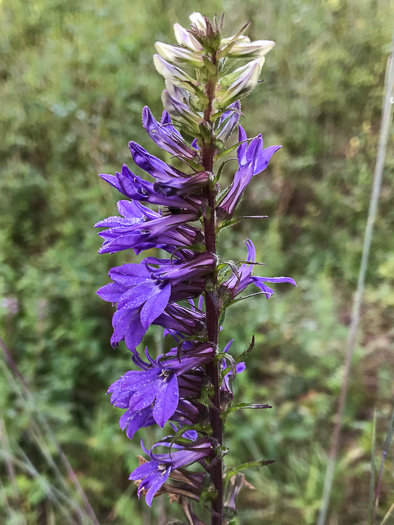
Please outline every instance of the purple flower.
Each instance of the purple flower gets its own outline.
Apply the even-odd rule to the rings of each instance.
[[[197,153],[195,149],[186,144],[182,136],[172,124],[170,116],[167,111],[164,110],[160,124],[155,120],[149,108],[146,106],[143,110],[143,126],[153,141],[162,149],[176,156],[181,156],[190,159],[194,158]]]
[[[164,312],[155,320],[154,324],[157,324],[161,326],[171,333],[171,335],[178,335],[181,340],[185,336],[200,335],[204,335],[206,331],[205,315],[202,312],[195,309],[190,309],[175,303],[173,303],[168,305]]]
[[[241,104],[239,100],[228,106],[228,109],[224,112],[219,121],[218,128],[216,132],[216,139],[226,142],[232,133],[234,129],[237,125],[239,121],[241,110]]]
[[[232,387],[233,380],[234,380],[236,375],[243,372],[245,369],[245,362],[242,362],[234,364],[233,369],[228,372],[223,378],[221,387],[222,393],[224,392],[232,397],[233,390]],[[232,362],[229,359],[223,358],[221,364],[222,371],[227,369],[226,368],[230,365],[226,362],[228,361]],[[231,340],[225,347],[223,351],[225,354],[228,350],[232,344],[234,340]]]
[[[295,286],[297,286],[294,280],[288,277],[272,277],[274,278],[264,277],[252,276],[253,265],[244,263],[242,264],[237,273],[231,277],[221,285],[221,293],[226,296],[231,300],[235,298],[240,293],[250,284],[255,284],[261,291],[265,293],[268,299],[274,292],[271,288],[266,285],[265,282],[280,283],[289,283]],[[251,262],[255,262],[256,253],[255,248],[251,240],[248,239],[245,243],[247,247],[248,251],[247,261]]]
[[[184,399],[185,395],[189,392],[182,387],[182,383],[183,375],[178,380],[180,398],[175,413],[171,416],[171,420],[181,423],[183,425],[192,425],[208,418],[208,413],[206,407],[194,400]],[[140,410],[130,410],[127,406],[127,401],[123,407],[120,399],[113,405],[122,408],[128,408],[120,418],[119,423],[121,429],[126,431],[126,436],[132,440],[136,432],[141,429],[155,424],[156,422],[153,416],[154,404]],[[194,397],[198,397],[201,392],[201,380],[197,394],[193,390]]]
[[[114,282],[108,284],[98,290],[97,294],[104,300],[117,304],[117,310],[113,317],[114,332],[111,341],[113,346],[124,339],[127,347],[132,351],[140,343],[150,324],[162,314],[169,301],[171,293],[171,284],[167,281],[158,281],[151,278],[151,273],[144,264],[125,264],[110,270],[109,275]]]
[[[159,194],[166,196],[179,195],[188,195],[193,192],[199,192],[211,182],[211,175],[207,172],[203,171],[196,174],[181,178],[171,178],[154,183],[154,190]]]
[[[255,137],[248,146],[246,141],[247,137],[243,127],[239,125],[239,142],[244,141],[238,146],[237,153],[239,168],[235,174],[233,181],[226,194],[219,203],[217,209],[218,216],[222,219],[225,218],[231,218],[246,188],[254,175],[258,174],[266,168],[272,156],[282,146],[273,146],[263,149],[263,140],[261,136]]]
[[[147,258],[139,264],[125,264],[110,270],[109,275],[113,281],[98,290],[97,294],[104,300],[113,303],[117,303],[117,310],[114,314],[113,319],[114,332],[110,342],[115,345],[124,339],[127,347],[132,351],[140,343],[148,328],[154,321],[159,322],[158,318],[163,315],[168,303],[198,296],[205,290],[205,280],[203,276],[212,271],[216,265],[216,257],[211,254],[206,253],[196,256],[191,251],[191,259],[184,257],[181,251],[172,260]],[[162,327],[177,329],[175,323],[171,325],[161,317]],[[195,323],[191,323],[194,328]]]
[[[177,196],[173,196],[167,197],[158,193],[154,189],[154,184],[147,181],[137,176],[124,164],[121,169],[121,173],[117,172],[115,176],[101,173],[100,177],[118,190],[122,194],[136,201],[143,201],[158,205],[167,206],[171,208],[178,208],[195,211],[200,209],[202,198],[197,196],[189,197],[184,199]]]
[[[211,443],[206,437],[201,439],[181,446],[175,446],[179,449],[166,454],[156,454],[152,451],[158,446],[168,446],[167,442],[159,442],[148,451],[142,443],[142,446],[146,454],[150,456],[150,461],[142,464],[133,471],[128,479],[140,482],[137,493],[139,498],[143,492],[146,492],[145,501],[151,507],[153,498],[169,477],[172,471],[196,462],[200,462],[205,459],[212,456],[213,450]]]
[[[178,407],[179,395],[178,376],[190,370],[201,366],[213,358],[215,351],[208,343],[194,346],[192,351],[178,353],[176,349],[153,360],[146,349],[145,352],[148,362],[143,361],[136,352],[132,359],[142,371],[129,371],[109,387],[108,393],[112,393],[111,402],[114,406],[128,409],[121,419],[121,425],[123,429],[128,425],[132,427],[128,433],[133,435],[141,423],[142,411],[153,405],[151,416],[161,428],[173,415]],[[150,412],[143,414],[150,416]]]
[[[256,175],[265,170],[268,165],[269,161],[275,152],[283,146],[276,145],[263,149],[263,140],[261,135],[255,138],[248,145],[247,140],[247,136],[245,131],[242,126],[239,126],[239,142],[242,142],[237,149],[237,155],[239,166],[241,167],[247,164],[251,165],[253,168],[253,175]]]
[[[97,223],[94,227],[103,227],[109,229],[98,234],[105,240],[98,253],[113,253],[127,249],[133,249],[137,254],[143,249],[148,249],[156,247],[166,248],[171,245],[172,251],[174,247],[187,246],[199,239],[198,235],[199,231],[189,226],[181,228],[187,222],[198,219],[198,213],[184,213],[166,216],[166,217],[147,208],[138,202],[118,201],[118,210],[122,217],[110,217]]]
[[[207,252],[190,259],[184,262],[180,261],[174,261],[163,259],[148,258],[146,259],[148,266],[151,263],[158,265],[160,268],[152,270],[152,278],[160,280],[169,280],[174,285],[185,281],[185,286],[189,282],[191,278],[203,276],[211,272],[215,267],[217,263],[217,257]]]
[[[132,140],[129,144],[129,148],[135,164],[157,180],[166,180],[172,177],[178,178],[179,177],[185,177],[185,174],[165,163],[165,162],[150,154],[141,146]]]
[[[188,95],[183,89],[175,86],[171,86],[171,89],[165,89],[162,93],[162,100],[165,110],[170,114],[172,119],[177,123],[187,128],[190,134],[195,136],[201,132],[199,127],[202,120],[201,116],[200,116],[191,109],[187,103]]]
[[[235,209],[242,197],[243,193],[251,180],[253,175],[253,168],[249,163],[243,166],[235,173],[233,181],[226,194],[219,203],[217,207],[217,214],[220,219],[227,219],[231,218],[235,210]]]

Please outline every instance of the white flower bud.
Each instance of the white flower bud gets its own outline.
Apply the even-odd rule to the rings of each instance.
[[[193,12],[189,17],[191,23],[195,26],[201,31],[205,32],[207,28],[205,19],[202,14],[201,14],[197,12]]]
[[[275,46],[275,42],[268,40],[258,40],[260,41],[248,42],[238,42],[232,46],[226,54],[226,56],[233,58],[259,58],[264,56]]]
[[[202,46],[193,35],[192,35],[184,28],[177,23],[175,23],[173,27],[174,27],[174,31],[176,39],[179,45],[181,45],[193,51],[202,51]]]
[[[252,91],[257,84],[265,58],[263,57],[252,61],[248,64],[224,76],[220,81],[220,88],[217,93],[217,100],[220,106],[224,107],[236,100],[246,95]]]
[[[203,60],[201,55],[184,48],[166,44],[160,42],[156,42],[155,45],[156,49],[162,58],[179,65],[184,65],[199,68],[203,67]]]
[[[178,67],[169,63],[160,56],[156,54],[153,58],[155,66],[157,70],[165,79],[167,81],[176,86],[181,87],[189,91],[194,94],[197,92],[197,89],[195,80],[182,70]]]
[[[170,115],[174,123],[178,123],[180,125],[186,126],[192,134],[199,133],[199,125],[202,119],[200,115],[192,110],[187,103],[185,103],[184,97],[182,91],[184,90],[180,90],[175,86],[170,86],[167,82],[167,89],[162,92],[162,101],[165,109]]]
[[[221,42],[221,50],[236,38],[236,34],[232,36],[227,38],[222,39]],[[237,39],[237,43],[245,43],[250,42],[250,38],[244,35],[240,35]]]

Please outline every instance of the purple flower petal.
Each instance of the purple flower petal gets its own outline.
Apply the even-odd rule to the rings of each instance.
[[[160,477],[157,477],[151,484],[150,488],[147,493],[145,499],[146,503],[151,507],[153,498],[157,492],[167,480],[170,474],[171,470],[172,469],[168,468],[165,471],[160,473]]]
[[[171,293],[171,283],[166,283],[160,286],[154,294],[151,293],[150,297],[146,301],[143,307],[142,306],[140,317],[142,326],[147,329],[159,315],[161,315],[166,307],[169,301]]]
[[[157,392],[157,396],[153,410],[153,417],[158,425],[163,428],[165,424],[171,417],[174,413],[178,405],[179,399],[179,390],[177,377],[174,375],[162,383]]]

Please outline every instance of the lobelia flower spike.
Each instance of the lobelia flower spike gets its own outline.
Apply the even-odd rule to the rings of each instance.
[[[140,262],[127,262],[108,271],[111,281],[97,292],[102,299],[114,304],[112,345],[117,346],[124,341],[136,369],[128,370],[108,388],[112,405],[124,410],[119,423],[129,439],[146,427],[171,425],[174,432],[148,449],[141,445],[149,460],[143,460],[129,477],[138,484],[138,498],[143,494],[150,507],[155,495],[166,493],[179,499],[190,522],[204,525],[193,506],[198,501],[211,510],[211,525],[225,525],[235,510],[235,493],[231,485],[228,494],[224,492],[223,424],[228,414],[235,410],[233,384],[238,374],[245,371],[245,360],[252,347],[236,359],[230,353],[231,340],[221,351],[219,343],[220,322],[226,310],[250,284],[254,284],[268,299],[274,292],[266,283],[296,283],[289,277],[268,278],[251,275],[257,256],[252,241],[245,241],[248,252],[247,261],[237,264],[221,260],[217,248],[217,236],[222,224],[229,225],[239,203],[253,177],[266,169],[271,157],[281,146],[270,146],[264,149],[261,134],[249,140],[239,121],[242,114],[239,99],[250,93],[257,84],[266,55],[275,45],[270,39],[251,42],[244,33],[250,24],[245,24],[238,33],[228,38],[222,38],[223,17],[211,20],[199,13],[191,13],[189,29],[175,24],[174,29],[177,45],[157,42],[154,64],[166,81],[162,97],[164,109],[160,122],[156,120],[147,106],[142,111],[142,124],[149,136],[161,150],[173,156],[172,162],[167,162],[151,154],[134,140],[128,143],[133,162],[152,180],[135,175],[125,164],[115,175],[103,174],[102,178],[123,195],[118,204],[119,216],[112,216],[97,223],[103,243],[98,253],[140,253],[146,250],[161,250],[161,255],[151,253]],[[146,350],[143,360],[137,347],[152,324],[162,328],[166,349],[168,338],[172,339],[174,346],[155,358]],[[236,147],[238,165],[226,190],[219,195],[219,180],[223,165],[217,169],[216,162]],[[238,145],[229,147],[226,143],[238,127]],[[248,62],[237,68],[232,67],[240,58]],[[165,447],[169,452],[156,454],[157,447]],[[249,408],[268,408],[270,405],[248,405]],[[224,501],[228,501],[228,514],[224,508]]]

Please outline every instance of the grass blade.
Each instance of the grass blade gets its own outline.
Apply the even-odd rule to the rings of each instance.
[[[335,469],[339,448],[340,438],[343,416],[345,408],[351,367],[356,341],[357,332],[361,313],[361,307],[370,250],[379,199],[388,140],[392,116],[392,106],[391,99],[393,95],[394,83],[394,31],[386,71],[386,80],[377,158],[374,173],[373,184],[363,245],[361,262],[356,292],[353,305],[351,321],[346,348],[345,370],[340,393],[336,418],[325,478],[321,506],[317,525],[325,525],[328,512]]]
[[[388,511],[384,517],[382,521],[379,525],[383,525],[387,523],[389,518],[393,512],[394,510],[394,503],[393,503]]]
[[[383,446],[382,457],[379,473],[377,485],[375,495],[373,507],[373,523],[375,523],[378,508],[380,492],[383,473],[384,464],[387,456],[389,447],[394,433],[394,409],[393,409],[386,439]]]
[[[374,495],[375,489],[375,472],[376,450],[376,410],[374,410],[372,430],[371,447],[371,453],[370,476],[369,494],[368,517],[368,521],[369,525],[374,525],[374,505],[375,499]]]

